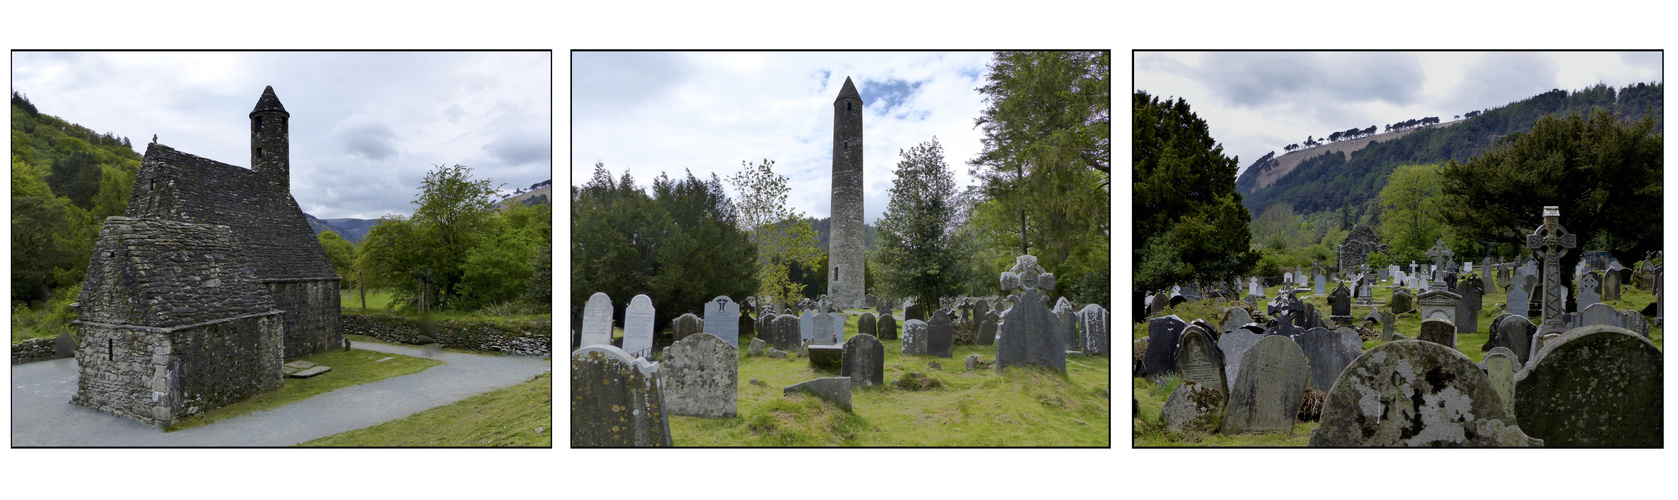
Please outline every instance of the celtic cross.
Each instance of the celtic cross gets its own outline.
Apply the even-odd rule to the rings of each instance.
[[[1435,264],[1435,271],[1431,278],[1435,281],[1429,289],[1440,290],[1444,289],[1443,279],[1447,264],[1446,260],[1454,255],[1452,251],[1440,239],[1436,241],[1436,245],[1425,254],[1429,257],[1432,258]]]
[[[1569,233],[1559,223],[1559,211],[1557,206],[1546,206],[1543,210],[1543,224],[1527,237],[1526,247],[1535,250],[1542,250],[1543,272],[1542,322],[1538,334],[1561,333],[1567,329],[1564,319],[1560,265],[1560,259],[1567,253],[1567,249],[1576,248],[1576,235]]]

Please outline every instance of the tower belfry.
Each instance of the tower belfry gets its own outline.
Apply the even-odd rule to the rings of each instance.
[[[289,195],[289,152],[288,123],[290,114],[284,108],[271,86],[267,86],[249,116],[251,123],[251,169],[255,171],[280,193]]]
[[[841,308],[858,306],[864,295],[864,279],[863,172],[862,100],[851,79],[847,77],[834,103],[834,131],[832,165],[831,224],[829,255],[828,297],[835,306]]]

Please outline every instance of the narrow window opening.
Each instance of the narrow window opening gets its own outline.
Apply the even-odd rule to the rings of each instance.
[[[114,339],[108,339],[108,360],[114,361]]]
[[[262,118],[261,116],[257,116],[253,121],[252,129],[253,133],[261,131]]]
[[[852,103],[848,102],[847,101],[846,106],[847,111],[850,111],[852,108]]]
[[[841,275],[839,272],[840,266],[835,266],[833,271],[834,275],[833,281],[837,283],[841,281]]]
[[[257,152],[257,157],[259,158],[263,157],[263,149],[259,147],[256,152]]]

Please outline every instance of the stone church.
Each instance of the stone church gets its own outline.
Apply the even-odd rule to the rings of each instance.
[[[288,114],[270,85],[249,115],[251,170],[199,157],[154,142],[147,147],[124,217],[110,217],[103,224],[78,302],[80,342],[76,354],[80,372],[77,391],[71,403],[162,426],[202,411],[236,402],[283,385],[282,362],[341,346],[339,278],[289,190]]]

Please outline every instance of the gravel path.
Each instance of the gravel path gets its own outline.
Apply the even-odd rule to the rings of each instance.
[[[11,446],[180,447],[205,447],[286,446],[370,426],[457,401],[484,392],[511,386],[551,369],[551,362],[537,357],[496,356],[440,352],[431,355],[444,363],[414,374],[344,388],[271,410],[264,411],[181,431],[165,433],[156,427],[68,403],[77,387],[77,370],[74,358],[12,366]],[[421,348],[358,342],[354,348],[426,358]]]

